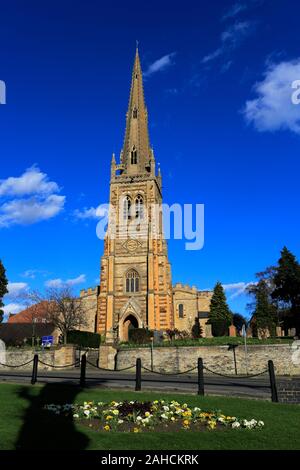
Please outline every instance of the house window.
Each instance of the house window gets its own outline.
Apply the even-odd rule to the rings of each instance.
[[[140,220],[144,218],[144,212],[143,197],[140,195],[139,194],[136,198],[135,203],[135,217]]]
[[[179,318],[183,318],[184,316],[184,308],[183,304],[179,304],[178,307],[178,312]]]
[[[138,273],[134,270],[132,269],[126,273],[125,282],[125,287],[126,293],[134,293],[139,292],[140,288],[140,279]]]
[[[131,152],[131,164],[137,164],[137,151],[134,145],[133,148]]]
[[[130,219],[131,205],[131,200],[129,196],[126,196],[123,203],[123,219],[126,220]]]

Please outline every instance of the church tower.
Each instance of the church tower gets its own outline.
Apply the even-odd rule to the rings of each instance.
[[[162,200],[162,187],[160,171],[156,174],[155,158],[149,142],[148,123],[148,116],[144,98],[142,72],[137,48],[134,62],[124,142],[120,157],[120,164],[116,162],[114,154],[111,161],[110,206],[107,233],[104,242],[104,253],[101,260],[100,291],[98,299],[97,318],[98,332],[106,337],[107,342],[117,338],[122,341],[128,340],[129,328],[148,328],[152,330],[164,330],[174,327],[173,301],[171,271],[167,251],[167,245],[163,235],[161,208]]]

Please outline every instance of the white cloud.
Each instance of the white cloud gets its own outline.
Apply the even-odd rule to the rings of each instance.
[[[206,64],[215,60],[216,59],[229,54],[234,50],[250,35],[254,32],[256,23],[252,21],[242,21],[240,22],[236,22],[224,31],[221,34],[221,43],[219,47],[214,51],[206,56],[202,59],[202,63]]]
[[[28,284],[23,282],[9,282],[7,288],[8,286],[8,292],[5,297],[14,298],[16,298],[21,294],[28,289]]]
[[[292,83],[296,80],[300,80],[300,57],[295,60],[289,61],[284,61],[277,64],[269,64],[264,74],[264,80],[255,84],[254,89],[257,95],[255,99],[247,101],[243,113],[248,123],[252,123],[257,130],[261,132],[267,131],[288,130],[300,135],[300,105],[293,104],[292,99],[292,95],[295,90],[292,89]]]
[[[78,209],[74,211],[74,216],[78,219],[83,219],[81,220],[90,219],[99,219],[104,216],[107,215],[107,211],[108,209],[107,204],[103,205],[100,205],[97,207],[84,208],[83,210],[78,210]]]
[[[46,281],[45,286],[49,288],[57,288],[70,287],[86,282],[86,274],[82,274],[77,277],[72,279],[64,280],[63,280],[59,278]]]
[[[236,17],[238,14],[248,9],[248,7],[246,4],[242,3],[236,3],[232,5],[224,15],[222,18],[223,21],[229,19]]]
[[[48,272],[44,270],[34,269],[31,269],[27,270],[21,274],[22,277],[31,279],[35,279],[37,274],[42,274],[44,277],[46,274],[50,274]]]
[[[1,309],[4,311],[4,321],[7,321],[9,314],[14,314],[18,313],[23,310],[26,309],[26,306],[18,303],[10,303],[6,305]]]
[[[53,194],[53,195],[48,196],[44,199],[33,197],[29,199],[15,199],[5,203],[0,206],[0,227],[7,227],[18,224],[21,225],[29,225],[40,221],[49,219],[55,216],[63,210],[65,200],[65,196],[61,196]]]
[[[144,77],[148,77],[154,73],[159,72],[157,71],[162,71],[174,64],[174,63],[173,59],[177,52],[173,52],[166,55],[165,55],[151,64],[150,65],[144,74]]]
[[[10,177],[4,180],[0,180],[0,196],[21,196],[35,194],[49,194],[60,191],[57,183],[49,181],[48,176],[40,171],[37,167],[33,166],[34,167],[29,168],[19,177]]]
[[[223,287],[225,291],[229,291],[230,297],[229,296],[230,300],[231,300],[241,295],[246,293],[246,289],[251,285],[256,284],[253,282],[247,282],[249,283],[243,282],[236,282],[238,283],[224,284],[223,283]]]
[[[24,174],[19,177],[10,177],[5,180],[0,181],[0,204],[0,228],[7,227],[14,225],[29,225],[40,221],[49,219],[55,216],[63,210],[65,202],[65,196],[54,194],[61,190],[56,183],[49,181],[47,175],[35,167],[26,170]]]

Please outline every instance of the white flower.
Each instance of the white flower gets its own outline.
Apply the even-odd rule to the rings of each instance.
[[[167,406],[163,406],[164,411],[169,411],[169,407]]]
[[[122,424],[124,421],[121,419],[119,419],[118,422],[118,424]]]
[[[168,417],[164,412],[161,416],[161,418],[166,419],[168,419]]]
[[[232,428],[239,428],[240,427],[240,423],[236,421],[232,423]]]
[[[77,413],[72,416],[75,418],[79,418],[79,415]]]

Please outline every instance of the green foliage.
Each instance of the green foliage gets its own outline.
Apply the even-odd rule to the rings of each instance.
[[[232,314],[227,303],[226,296],[222,284],[219,282],[217,282],[214,289],[210,305],[209,322],[212,326],[212,332],[214,336],[223,336],[227,334],[228,327],[232,322]]]
[[[195,339],[201,338],[203,334],[203,330],[201,326],[199,318],[196,317],[195,320],[195,322],[192,328],[192,338]]]
[[[247,319],[242,315],[238,313],[234,313],[233,316],[233,324],[236,328],[239,333],[242,329],[243,325],[247,325]]]
[[[255,309],[252,322],[254,328],[254,332],[257,334],[259,330],[264,331],[269,329],[271,336],[275,336],[275,329],[277,322],[277,312],[276,308],[272,303],[270,299],[269,291],[266,280],[260,280],[256,287],[255,296]]]
[[[153,337],[153,331],[143,328],[133,328],[128,330],[129,341],[134,343],[137,344],[147,344],[151,342],[151,338]]]
[[[74,344],[81,347],[98,348],[100,345],[101,341],[101,337],[99,334],[85,331],[74,330],[67,332],[67,343],[70,344]]]
[[[283,304],[283,308],[285,311],[284,320],[291,324],[290,326],[296,326],[298,334],[300,331],[300,265],[295,256],[285,247],[284,247],[282,251],[274,277],[273,276],[274,289],[272,293],[272,298]]]
[[[3,264],[1,260],[0,261],[0,324],[3,320],[3,317],[4,313],[2,309],[3,305],[4,306],[3,302],[3,298],[8,292],[8,287],[7,289],[8,283],[8,281],[6,275],[6,271]]]

